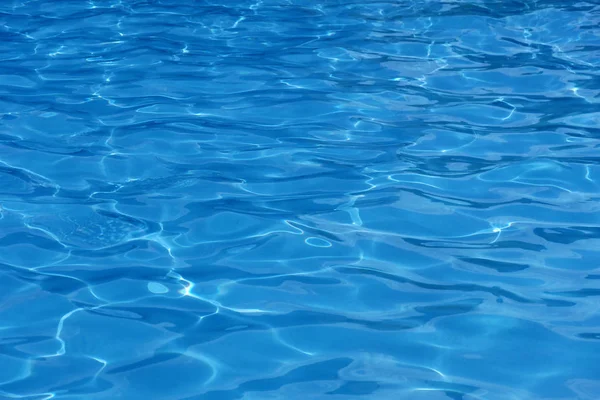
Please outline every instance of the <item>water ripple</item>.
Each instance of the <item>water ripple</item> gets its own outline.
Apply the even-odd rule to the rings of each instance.
[[[377,399],[598,399],[600,391],[599,365],[600,159],[600,5],[597,1],[515,0],[443,0],[376,2],[281,0],[185,1],[177,0],[91,0],[84,2],[20,0],[0,3],[0,399],[171,399],[175,400],[368,398]]]

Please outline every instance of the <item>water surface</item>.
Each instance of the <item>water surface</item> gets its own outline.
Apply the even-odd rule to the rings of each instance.
[[[35,400],[391,399],[517,400],[600,399],[600,186],[600,3],[596,1],[508,0],[362,1],[265,0],[195,1],[172,0],[32,1],[4,0],[0,8],[0,398]]]

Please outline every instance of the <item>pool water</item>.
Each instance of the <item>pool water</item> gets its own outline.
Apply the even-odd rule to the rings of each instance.
[[[80,1],[6,0],[0,3],[0,399],[112,400],[421,399],[485,400],[600,399],[600,3],[596,0],[424,0],[420,1],[286,0],[108,0]]]

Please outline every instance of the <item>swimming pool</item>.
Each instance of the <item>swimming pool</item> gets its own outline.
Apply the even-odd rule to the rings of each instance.
[[[165,400],[262,399],[600,399],[600,202],[600,4],[596,1],[509,0],[363,1],[254,0],[206,1],[158,0],[48,1],[6,0],[0,8],[0,399]]]

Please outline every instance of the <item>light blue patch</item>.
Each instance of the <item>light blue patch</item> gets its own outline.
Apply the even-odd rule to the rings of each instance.
[[[157,294],[161,294],[168,293],[169,289],[164,285],[156,282],[149,282],[148,285],[148,290],[153,293]]]

